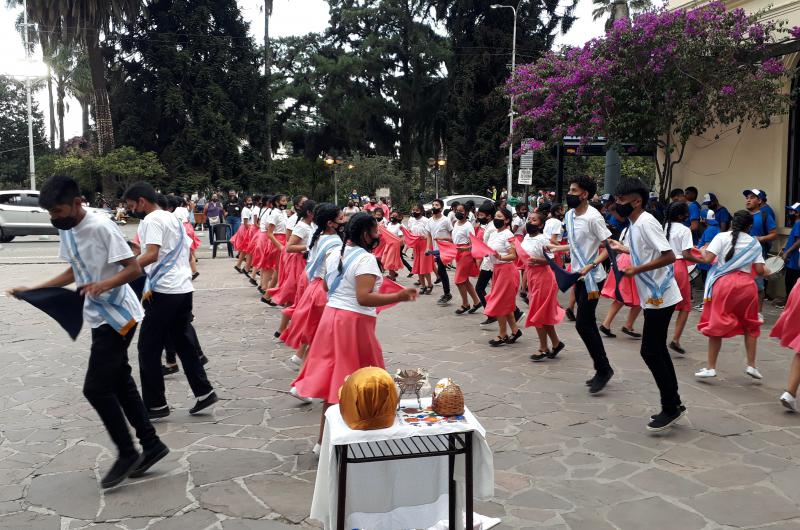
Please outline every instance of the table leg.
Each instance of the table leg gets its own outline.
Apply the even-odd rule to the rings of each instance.
[[[449,530],[456,530],[456,499],[457,489],[454,475],[455,459],[455,455],[451,454],[448,457],[448,518],[449,522],[448,526]],[[448,434],[449,450],[453,451],[455,448],[454,438],[455,434]]]
[[[472,432],[468,432],[464,434],[465,438],[465,486],[465,490],[466,530],[473,530],[473,459]]]
[[[345,512],[346,498],[347,476],[347,445],[335,446],[338,460],[339,475],[338,480],[337,511],[337,521],[336,530],[345,530]]]

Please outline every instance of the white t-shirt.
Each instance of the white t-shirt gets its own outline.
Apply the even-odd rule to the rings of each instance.
[[[568,234],[570,252],[573,257],[573,270],[576,266],[576,262],[574,249],[577,248],[587,260],[591,260],[591,256],[596,255],[602,242],[611,236],[611,232],[607,228],[604,218],[594,207],[588,206],[587,210],[582,216],[574,215],[574,233],[577,241],[573,241],[571,236]],[[606,278],[606,273],[603,267],[595,267],[591,273],[595,281],[599,283]]]
[[[359,305],[356,298],[356,277],[369,274],[377,278],[372,292],[377,292],[382,282],[382,274],[374,255],[368,252],[364,252],[350,263],[336,290],[329,298],[327,305],[334,308],[346,310],[374,317],[377,315],[376,308]],[[359,248],[348,245],[342,257],[339,248],[335,248],[329,252],[325,264],[325,271],[337,269],[341,258],[344,262],[352,252]]]
[[[241,211],[241,219],[244,224],[245,220],[249,223],[252,223],[253,215],[253,211],[250,207],[244,206]]]
[[[393,223],[389,222],[386,226],[387,231],[398,237],[402,238],[403,234],[401,229],[402,225],[402,222],[398,223]]]
[[[724,264],[727,260],[725,258],[731,247],[732,232],[721,232],[714,237],[705,250],[714,254],[720,264]],[[735,249],[735,253],[739,252],[743,249],[748,246],[753,238],[748,234],[740,232],[737,239]],[[763,255],[759,254],[758,259],[737,269],[746,273],[750,273],[753,264],[765,263]]]
[[[562,221],[556,218],[550,218],[546,220],[543,230],[543,234],[550,240],[553,235],[558,235],[558,239],[555,241],[559,243],[562,238],[563,232],[563,225]]]
[[[261,232],[267,232],[268,227],[270,218],[272,213],[275,210],[271,208],[265,208],[260,210],[259,217],[259,228]]]
[[[628,236],[629,246],[636,251],[640,266],[661,257],[662,253],[673,250],[664,233],[662,226],[655,217],[645,211],[641,213],[635,222],[631,219],[631,224],[628,230]],[[641,273],[634,276],[642,307],[646,309],[665,309],[678,303],[683,299],[676,281],[672,278],[666,290],[662,295],[663,303],[655,306],[646,302],[652,297],[650,289],[646,285]],[[659,287],[666,279],[670,266],[665,266],[645,273]]]
[[[450,238],[453,227],[449,218],[445,216],[442,216],[438,219],[432,217],[428,219],[428,225],[433,241],[433,249],[439,249],[438,245],[436,241],[437,238]]]
[[[189,218],[189,212],[187,208],[180,206],[175,208],[173,215],[181,222],[188,222]]]
[[[292,236],[297,236],[300,240],[300,244],[307,245],[309,244],[312,234],[313,234],[312,227],[303,220],[299,220],[294,227],[292,231]]]
[[[411,216],[408,221],[408,228],[411,233],[415,235],[422,236],[426,236],[430,234],[429,225],[429,219],[423,216],[418,219]]]
[[[278,208],[274,208],[270,213],[268,217],[268,225],[271,224],[275,226],[273,234],[285,234],[287,227],[287,222],[288,220],[286,216],[285,211]]]
[[[512,218],[512,222],[511,226],[512,230],[515,235],[526,235],[526,230],[525,226],[527,222],[527,219],[516,214],[514,214]]]
[[[71,264],[75,275],[76,284],[79,288],[86,284],[104,280],[116,274],[124,268],[118,262],[134,255],[118,226],[112,221],[104,216],[96,215],[87,212],[83,219],[72,230],[80,262],[75,255],[62,232],[60,236],[59,257]],[[132,289],[127,284],[120,287],[124,292],[121,303],[136,321],[140,322],[144,315],[142,307]],[[85,322],[93,329],[108,323],[94,307],[89,304],[89,297],[85,300],[83,313]],[[101,299],[107,298],[111,294],[107,292],[100,295]]]
[[[251,209],[251,222],[254,224],[258,223],[258,219],[260,214],[261,209],[260,206],[254,205]]]
[[[295,227],[299,221],[299,217],[296,213],[289,217],[286,221],[285,227],[286,231],[293,231]],[[277,225],[276,228],[277,230]]]
[[[487,245],[493,250],[497,251],[501,256],[509,253],[509,249],[513,246],[509,241],[514,236],[510,230],[506,228],[501,231],[496,230],[488,237]],[[493,265],[503,263],[507,263],[494,256],[486,256],[491,259]]]
[[[165,210],[155,210],[146,216],[139,224],[138,231],[142,252],[148,244],[152,244],[160,246],[157,262],[144,267],[147,274],[175,248],[180,245],[187,247],[181,250],[182,254],[174,263],[172,267],[158,282],[152,291],[165,294],[181,294],[195,291],[191,282],[191,270],[189,264],[189,248],[191,241],[186,234],[182,226],[175,216]]]
[[[474,226],[468,222],[459,225],[457,221],[452,228],[452,237],[453,243],[460,246],[469,245],[471,244],[470,235],[474,235]]]
[[[675,253],[676,259],[683,259],[683,251],[690,250],[694,247],[692,235],[690,229],[681,223],[676,222],[672,222],[670,228],[670,233],[669,242],[674,253]]]
[[[524,251],[532,258],[545,258],[546,247],[550,244],[549,238],[543,234],[539,234],[532,236],[526,234],[521,244]]]
[[[329,239],[333,239],[337,244],[333,247],[336,252],[341,252],[342,239],[338,235],[334,234],[327,235],[321,234],[314,246],[309,253],[308,263],[313,263],[321,251],[326,246],[325,244]],[[324,257],[322,263],[317,269],[314,274],[314,278],[324,278],[326,268],[325,265],[325,259]]]
[[[491,222],[483,226],[484,228],[483,241],[488,244],[489,239],[497,230]],[[483,258],[480,269],[487,271],[493,271],[494,263],[491,256],[487,256]]]

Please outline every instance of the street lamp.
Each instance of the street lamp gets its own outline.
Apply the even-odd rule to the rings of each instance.
[[[440,172],[445,166],[447,162],[446,157],[443,152],[440,152],[436,159],[430,157],[427,161],[430,171],[434,173],[435,183],[435,198],[439,198],[439,180]]]
[[[513,142],[512,138],[513,132],[514,100],[513,93],[510,97],[509,124],[509,146],[507,168],[507,187],[508,197],[512,197],[512,182],[513,160]],[[522,1],[520,0],[516,7],[509,5],[491,4],[490,9],[508,8],[513,11],[512,57],[511,70],[511,75],[514,76],[515,72],[516,37],[517,27],[517,18],[518,10]]]
[[[334,204],[338,206],[338,181],[336,167],[345,163],[345,161],[340,157],[334,157],[328,154],[324,159],[325,164],[331,167],[333,173],[334,189]],[[346,166],[348,170],[352,170],[355,168],[355,164],[349,163],[348,162]]]

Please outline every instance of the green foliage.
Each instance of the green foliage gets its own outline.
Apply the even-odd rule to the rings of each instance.
[[[24,84],[7,77],[0,76],[0,185],[11,187],[27,187],[29,176],[29,162],[27,116],[27,104]],[[44,120],[41,112],[34,102],[33,110],[34,148],[36,154],[43,154],[46,149],[46,143],[44,131]]]

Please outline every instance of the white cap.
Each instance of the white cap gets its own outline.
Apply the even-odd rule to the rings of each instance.
[[[707,220],[714,220],[715,218],[715,213],[713,210],[709,209],[707,211],[706,209],[705,218]]]
[[[652,191],[649,194],[649,198],[651,199],[660,197],[658,196],[660,195],[656,192]]]

